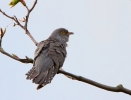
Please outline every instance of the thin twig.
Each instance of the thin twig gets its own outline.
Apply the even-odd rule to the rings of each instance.
[[[5,16],[10,19],[15,20],[13,21],[17,23],[17,25],[18,25],[22,28],[23,28],[21,24],[19,22],[16,16],[12,17],[8,15],[0,9],[0,12]]]
[[[32,7],[29,11],[30,12],[33,10],[36,5],[38,0],[35,0],[35,1]]]
[[[19,22],[17,17],[15,16],[14,15],[14,20],[18,26],[19,25],[23,30],[25,28],[21,25],[23,24],[19,24],[21,23]]]
[[[0,12],[5,16],[13,20],[14,20],[14,18],[8,15],[0,9]]]
[[[31,12],[34,8],[37,2],[37,0],[35,0],[35,1],[32,7],[31,8],[30,10],[26,5],[27,11],[27,12],[25,24],[24,26],[27,28],[28,20]]]
[[[36,41],[30,33],[28,29],[27,30],[28,25],[27,27],[28,23],[28,20],[31,12],[34,8],[37,2],[37,0],[35,0],[35,1],[32,7],[31,8],[30,10],[26,5],[27,11],[27,13],[25,21],[24,29],[26,33],[31,39],[35,44],[37,46],[38,43]]]

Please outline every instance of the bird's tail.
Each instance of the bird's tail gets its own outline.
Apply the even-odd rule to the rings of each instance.
[[[37,88],[37,90],[43,87],[47,84],[51,83],[51,82],[53,78],[57,73],[59,69],[60,68],[56,68],[53,66],[49,69],[50,70],[42,71],[38,74],[37,72],[36,74],[35,68],[33,68],[25,75],[27,75],[27,79],[33,79],[32,82],[34,83],[39,84]]]

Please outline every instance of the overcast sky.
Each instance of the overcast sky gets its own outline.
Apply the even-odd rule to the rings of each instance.
[[[67,50],[68,54],[65,62],[63,68],[67,71],[77,75],[83,76],[92,80],[111,86],[116,86],[121,83],[125,88],[131,89],[131,0],[38,0],[38,2],[30,17],[29,22],[28,28],[31,33],[35,39],[39,42],[48,38],[52,31],[58,28],[63,27],[75,33],[75,34],[71,36],[69,41]],[[32,81],[26,80],[25,74],[32,66],[32,64],[24,64],[14,60],[0,53],[0,100],[131,100],[131,98],[129,95],[122,93],[115,93],[103,90],[88,84],[83,83],[78,81],[71,80],[67,78],[62,74],[56,75],[51,84],[47,85],[43,88],[38,91],[36,89],[37,85],[33,84]],[[33,58],[36,47],[30,39],[21,28],[17,26],[13,28],[13,21],[0,14],[0,27],[5,28],[6,26],[7,31],[3,39],[2,45],[5,51],[12,54],[13,53],[22,58],[26,56]],[[10,9],[9,4],[10,0],[0,0],[0,8],[4,11],[11,16],[16,15],[21,20],[26,14],[26,10],[21,3],[17,4],[14,8]],[[26,0],[27,4],[30,8],[35,0]]]

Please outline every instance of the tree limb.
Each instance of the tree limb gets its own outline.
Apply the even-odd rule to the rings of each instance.
[[[61,70],[60,71],[59,69],[58,74],[60,73],[66,75],[67,75],[78,81],[79,81],[92,85],[105,90],[115,92],[121,92],[131,95],[131,90],[130,90],[126,88],[125,88],[120,84],[115,87],[108,86],[94,81],[81,76],[78,76],[68,72]]]
[[[33,60],[29,58],[30,59],[26,58],[27,59],[21,59],[16,56],[10,54],[4,51],[3,48],[0,47],[0,52],[5,55],[15,60],[19,61],[23,63],[33,63]]]

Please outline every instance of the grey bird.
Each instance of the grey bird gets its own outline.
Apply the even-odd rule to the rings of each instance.
[[[51,82],[53,78],[57,73],[60,68],[62,67],[65,60],[67,54],[66,49],[68,40],[70,35],[75,33],[71,32],[70,32],[66,29],[64,28],[61,28],[54,30],[48,39],[45,40],[40,42],[39,44],[38,42],[37,48],[34,55],[34,60],[32,69],[29,70],[27,74],[26,72],[27,78],[28,79],[32,80],[33,83],[38,84],[37,90],[43,87],[47,84],[51,83]]]

